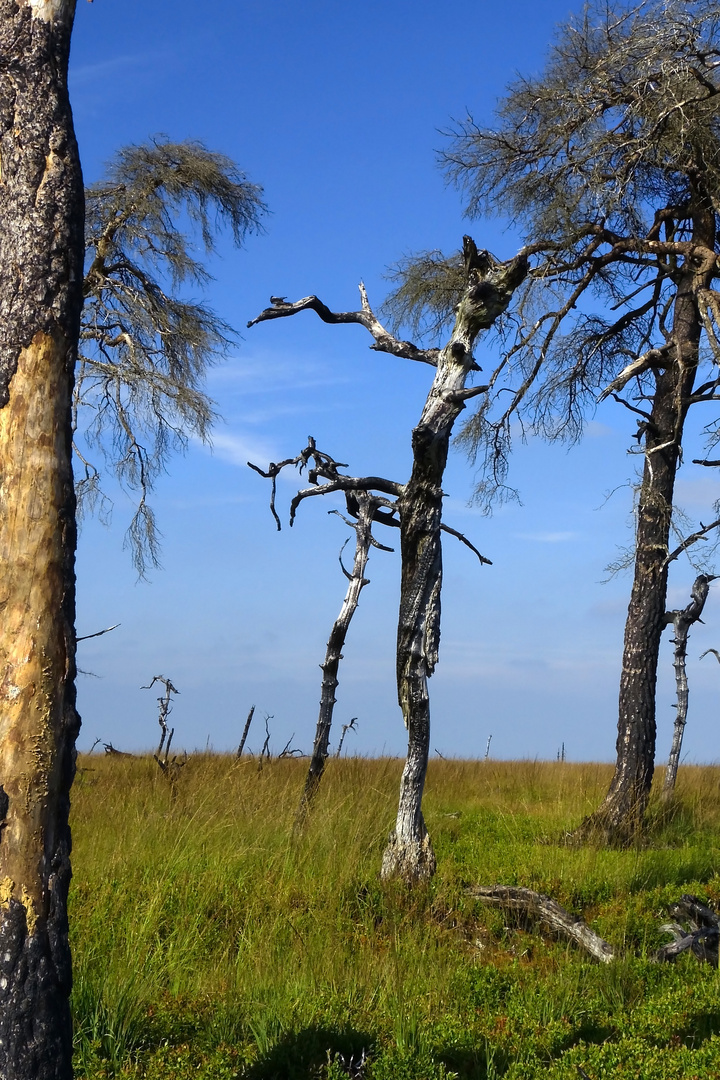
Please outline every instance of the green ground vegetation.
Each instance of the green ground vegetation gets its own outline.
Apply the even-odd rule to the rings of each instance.
[[[431,885],[413,893],[379,882],[380,857],[395,813],[401,761],[358,759],[331,761],[303,835],[293,836],[293,822],[307,763],[190,756],[174,794],[152,758],[84,757],[73,792],[74,875],[70,905],[75,981],[73,994],[77,1076],[191,1080],[341,1080],[349,1074],[371,1080],[522,1080],[578,1080],[578,1065],[590,1078],[666,1079],[720,1076],[720,973],[686,955],[673,965],[652,963],[652,952],[669,938],[658,930],[667,904],[689,891],[712,903],[720,901],[720,767],[682,767],[673,807],[652,813],[647,843],[625,851],[567,847],[562,836],[596,806],[610,782],[610,766],[559,763],[432,761],[424,805],[440,868]],[[473,883],[524,885],[552,896],[622,951],[622,959],[604,966],[535,927],[510,925],[508,917],[469,898],[465,888]]]

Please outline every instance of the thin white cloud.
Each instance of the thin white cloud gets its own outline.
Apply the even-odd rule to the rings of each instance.
[[[142,67],[155,63],[160,55],[147,52],[138,54],[129,54],[107,59],[97,63],[76,66],[70,65],[69,80],[71,88],[77,88],[89,85],[101,85],[108,75],[115,74],[123,70]]]
[[[278,452],[272,449],[268,442],[242,434],[225,431],[217,432],[213,433],[211,445],[207,449],[221,460],[240,467],[247,467],[247,462],[252,461],[262,466],[272,460],[278,460]]]
[[[269,352],[260,354],[245,353],[214,369],[209,373],[208,384],[212,393],[238,392],[244,394],[294,394],[302,390],[313,390],[347,383],[349,378],[338,373],[330,363],[319,363],[315,360],[298,357],[289,360],[286,353]]]
[[[514,534],[516,538],[541,543],[561,543],[573,541],[580,538],[581,534],[575,531],[559,531],[555,532],[549,531],[541,531],[533,533],[518,533]]]

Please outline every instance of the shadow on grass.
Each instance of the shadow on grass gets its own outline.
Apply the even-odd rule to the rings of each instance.
[[[690,1048],[696,1049],[711,1038],[720,1032],[720,1011],[713,1010],[702,1012],[694,1016],[691,1024],[677,1032],[676,1038]]]
[[[509,1054],[501,1048],[488,1042],[484,1046],[443,1048],[437,1045],[434,1050],[434,1058],[458,1076],[458,1080],[500,1080],[516,1059],[514,1054]],[[580,1044],[603,1045],[617,1033],[612,1028],[588,1022],[574,1027],[564,1038],[556,1040],[551,1050],[546,1051],[550,1061],[558,1061],[567,1052]]]
[[[298,1031],[285,1033],[264,1053],[242,1073],[242,1080],[315,1080],[321,1067],[340,1055],[349,1066],[352,1061],[359,1061],[364,1051],[370,1053],[374,1045],[373,1036],[348,1026],[342,1028],[320,1027],[311,1026]],[[353,1073],[348,1069],[349,1077]]]

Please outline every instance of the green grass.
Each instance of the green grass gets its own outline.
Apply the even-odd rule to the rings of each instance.
[[[653,812],[648,844],[626,852],[566,847],[561,836],[598,803],[610,780],[607,766],[528,762],[432,762],[424,811],[438,857],[438,873],[430,886],[412,893],[378,882],[381,853],[395,813],[401,761],[352,759],[330,763],[306,830],[293,838],[293,819],[307,764],[285,759],[265,766],[218,756],[194,756],[182,771],[176,800],[152,759],[84,758],[73,795],[74,875],[70,905],[75,981],[76,1068],[79,1077],[341,1080],[364,1050],[366,1080],[438,1080],[449,1077],[518,1080],[578,1080],[578,1064],[592,1077],[701,1078],[720,1075],[720,976],[687,956],[674,965],[655,965],[648,957],[666,938],[658,932],[665,905],[687,891],[720,901],[720,768],[683,768],[672,813]],[[509,927],[504,915],[467,898],[466,884],[522,884],[551,895],[623,951],[623,960],[602,967],[537,929]]]

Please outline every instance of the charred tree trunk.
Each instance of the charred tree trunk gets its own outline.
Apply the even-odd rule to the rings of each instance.
[[[436,375],[419,422],[412,435],[413,463],[412,475],[399,498],[402,567],[397,649],[398,698],[408,732],[408,753],[402,776],[396,825],[383,856],[381,878],[399,877],[410,883],[430,878],[436,867],[435,857],[420,808],[429,755],[430,715],[427,681],[437,662],[440,631],[442,486],[452,428],[467,399],[474,393],[464,387],[473,364],[472,348],[479,332],[490,327],[507,306],[527,271],[527,260],[521,255],[507,263],[498,263],[486,252],[479,252],[470,237],[463,238],[467,286],[458,308],[452,337],[438,356]]]
[[[71,0],[0,0],[0,307],[0,603],[3,609],[0,642],[0,951],[0,1075],[6,1080],[63,1080],[71,1076],[72,1035],[69,1008],[71,973],[67,926],[67,895],[70,878],[69,792],[75,768],[75,741],[80,722],[75,709],[74,565],[75,507],[71,463],[70,403],[79,328],[83,259],[83,186],[67,91],[67,66],[75,2]]]
[[[328,642],[325,659],[321,667],[323,673],[320,706],[313,751],[295,824],[301,826],[319,786],[328,756],[329,741],[338,683],[338,671],[347,634],[358,604],[361,591],[368,582],[364,575],[368,560],[370,547],[373,543],[372,530],[373,513],[376,505],[370,496],[363,492],[353,492],[352,496],[357,509],[357,520],[354,524],[356,535],[356,545],[352,574],[345,572],[348,578],[348,588],[339,614],[333,625]]]
[[[702,325],[697,293],[709,287],[714,269],[715,218],[711,207],[698,194],[693,239],[704,247],[705,255],[689,257],[677,276],[672,338],[673,351],[664,369],[656,372],[656,386],[649,420],[640,427],[645,439],[645,462],[638,504],[634,577],[626,624],[620,688],[616,767],[608,793],[598,810],[584,821],[575,835],[578,839],[595,838],[603,842],[622,845],[632,842],[642,828],[653,777],[656,739],[656,677],[661,636],[664,629],[669,558],[669,543],[675,479],[680,458],[684,424],[695,378]]]
[[[713,576],[699,575],[694,582],[691,592],[691,601],[684,609],[666,613],[666,622],[672,622],[674,629],[674,664],[676,680],[677,702],[672,744],[663,784],[662,798],[665,803],[670,800],[674,791],[688,709],[689,691],[686,668],[687,643],[690,626],[700,620],[708,594],[710,581],[715,580]]]

